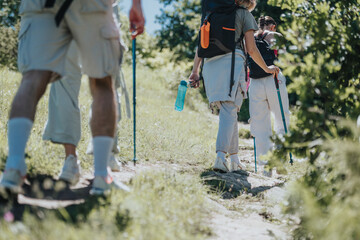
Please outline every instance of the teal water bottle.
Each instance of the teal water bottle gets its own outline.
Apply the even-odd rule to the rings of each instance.
[[[183,80],[179,83],[178,92],[175,104],[175,110],[180,111],[182,111],[184,107],[185,95],[186,95],[187,87],[187,82]]]

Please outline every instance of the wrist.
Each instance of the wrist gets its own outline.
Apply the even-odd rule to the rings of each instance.
[[[132,3],[133,8],[134,7],[138,7],[141,8],[141,0],[133,0]]]

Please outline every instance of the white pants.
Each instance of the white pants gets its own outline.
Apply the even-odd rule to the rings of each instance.
[[[78,100],[82,74],[81,75],[81,70],[79,58],[79,52],[75,42],[72,42],[68,51],[66,59],[66,75],[59,80],[52,83],[49,97],[48,118],[43,135],[43,140],[49,140],[55,143],[64,144],[71,144],[77,146],[81,137],[81,121],[80,110],[78,104]],[[121,105],[119,93],[116,91],[118,117],[117,122],[119,122],[121,118]],[[118,153],[119,151],[117,145],[117,137],[115,134],[114,141],[113,152]],[[121,86],[119,73],[114,80],[117,87]],[[129,117],[130,113],[127,111]],[[91,110],[90,112],[90,118],[91,116]]]
[[[65,143],[77,146],[81,136],[81,121],[80,110],[78,104],[78,99],[82,76],[78,48],[73,40],[67,53],[65,66],[66,74],[59,80],[52,83],[51,86],[49,98],[49,105],[48,120],[43,135],[43,140],[49,140],[56,143]]]
[[[239,140],[238,125],[237,119],[238,117],[237,113],[239,108],[233,102],[229,101],[220,101],[218,105],[220,110],[219,115],[219,126],[216,144],[216,152],[220,151],[226,153],[233,154],[238,153],[239,147],[238,138]]]
[[[274,115],[275,120],[274,127],[276,134],[284,134],[285,132],[275,83],[273,76],[272,75],[267,77],[258,79],[251,79],[249,90],[250,118],[250,127],[251,133],[255,138],[256,152],[256,156],[259,157],[266,154],[272,147],[270,138],[272,135],[272,131],[270,113]],[[287,130],[289,127],[289,120],[290,116],[288,94],[286,88],[286,79],[280,71],[278,76],[280,93],[286,122]]]

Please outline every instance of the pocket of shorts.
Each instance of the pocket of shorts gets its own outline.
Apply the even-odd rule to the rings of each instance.
[[[101,28],[101,36],[105,39],[106,39],[104,47],[104,53],[108,56],[112,56],[112,58],[105,57],[104,62],[106,71],[110,74],[114,74],[115,73],[112,69],[116,68],[117,69],[119,68],[122,55],[120,40],[120,35],[119,30],[115,24],[110,24]],[[114,60],[118,61],[117,65],[114,65]]]
[[[112,1],[110,0],[84,0],[86,1],[82,1],[82,5],[81,12],[84,13],[106,13],[112,5]]]
[[[28,63],[28,54],[26,46],[27,38],[27,34],[31,26],[31,22],[29,21],[23,20],[22,24],[24,24],[21,27],[18,38],[19,42],[18,49],[18,67],[20,71],[21,73],[22,71],[22,70]]]
[[[45,1],[43,0],[22,0],[20,5],[19,12],[20,15],[24,15],[26,13],[35,12],[39,12],[43,10],[43,5],[44,7]]]

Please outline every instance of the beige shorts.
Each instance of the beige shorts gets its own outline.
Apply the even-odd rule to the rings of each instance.
[[[114,76],[119,72],[121,55],[120,42],[119,25],[113,17],[112,11],[112,6],[113,0],[74,0],[58,28],[55,23],[55,15],[62,4],[64,0],[57,0],[53,8],[44,8],[45,0],[22,0],[20,8],[20,13],[22,16],[19,38],[18,65],[20,72],[24,73],[31,70],[44,70],[53,71],[61,76],[65,76],[65,67],[66,55],[69,47],[72,40],[75,40],[79,48],[82,64],[83,73],[93,78],[102,78],[108,76]]]

